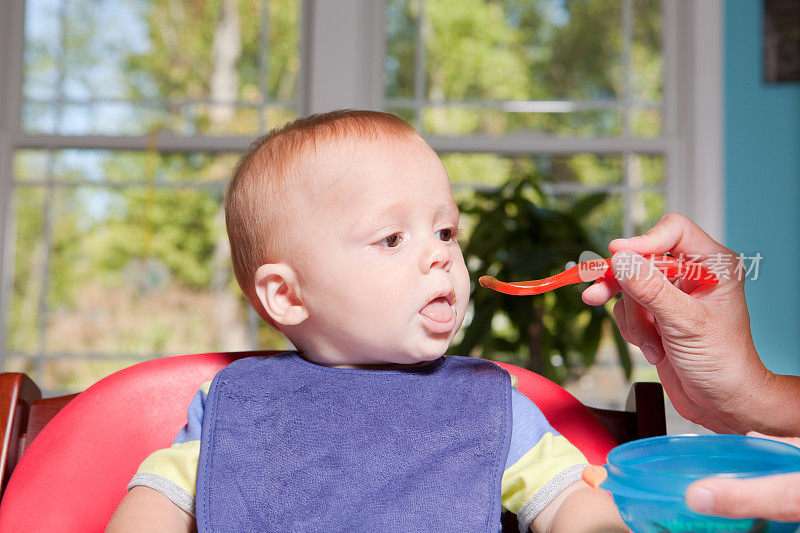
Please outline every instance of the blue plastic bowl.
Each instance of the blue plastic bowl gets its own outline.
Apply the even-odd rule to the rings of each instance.
[[[785,523],[751,519],[728,519],[699,514],[689,510],[684,501],[684,494],[689,484],[698,479],[711,476],[743,478],[800,471],[800,449],[781,442],[735,435],[682,435],[654,437],[633,441],[616,447],[608,455],[608,478],[599,486],[611,493],[624,521],[635,533],[654,532],[662,533],[671,532],[793,532],[798,530],[800,523]]]

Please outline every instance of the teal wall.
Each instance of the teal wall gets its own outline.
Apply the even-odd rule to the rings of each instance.
[[[756,346],[765,364],[774,372],[800,374],[800,82],[765,85],[762,72],[762,0],[727,0],[725,4],[725,152],[726,206],[726,243],[729,248],[750,255],[760,251],[762,257],[758,279],[745,284]]]

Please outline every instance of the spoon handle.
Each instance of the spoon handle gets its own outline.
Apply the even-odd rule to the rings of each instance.
[[[601,278],[612,279],[614,275],[610,267],[610,259],[597,259],[580,263],[560,273],[543,279],[517,282],[503,282],[491,276],[483,276],[479,278],[480,285],[502,293],[514,295],[532,295],[541,294],[567,285],[593,281]],[[704,285],[713,285],[718,283],[718,278],[704,266],[697,262],[689,262],[664,254],[650,254],[643,256],[653,263],[654,267],[660,271],[669,279],[682,278],[692,280]],[[621,272],[622,276],[633,277],[640,274],[634,267],[639,265],[631,265],[631,269]]]

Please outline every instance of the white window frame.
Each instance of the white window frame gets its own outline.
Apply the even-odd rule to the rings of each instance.
[[[723,36],[724,6],[722,0],[687,1],[662,0],[665,78],[663,110],[664,134],[654,139],[627,137],[570,139],[549,137],[534,133],[518,133],[501,137],[474,135],[458,137],[428,136],[427,141],[439,152],[493,152],[518,155],[551,155],[587,152],[602,154],[664,153],[666,164],[665,204],[668,211],[679,211],[689,216],[717,240],[724,241],[723,96]],[[385,50],[385,8],[383,0],[303,0],[299,110],[302,115],[339,108],[384,109],[383,65]],[[148,150],[154,142],[146,136],[68,136],[28,134],[20,131],[22,87],[25,0],[5,0],[0,23],[0,201],[0,263],[5,267],[13,239],[7,238],[14,225],[8,223],[9,196],[13,185],[13,153],[25,148],[55,149],[72,148],[123,150]],[[156,136],[156,148],[162,152],[227,152],[244,150],[253,139],[249,137],[178,136],[164,131]],[[5,325],[11,277],[4,275],[6,286],[0,287],[0,324]],[[6,357],[6,338],[0,338],[0,362]]]

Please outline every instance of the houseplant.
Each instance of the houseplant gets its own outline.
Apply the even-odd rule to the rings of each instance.
[[[507,281],[538,279],[562,272],[569,261],[578,261],[582,252],[598,252],[583,224],[585,216],[604,201],[606,194],[591,194],[564,208],[558,208],[541,189],[538,174],[515,174],[495,191],[476,191],[470,198],[462,201],[460,207],[471,227],[470,236],[463,250],[471,278],[471,316],[453,353],[485,356],[523,366],[560,383],[579,374],[593,364],[604,332],[612,335],[620,363],[627,379],[631,376],[631,360],[627,345],[621,336],[606,306],[591,307],[582,302],[580,293],[587,285],[565,287],[542,295],[524,297],[504,295],[478,286],[477,277],[488,274]]]

